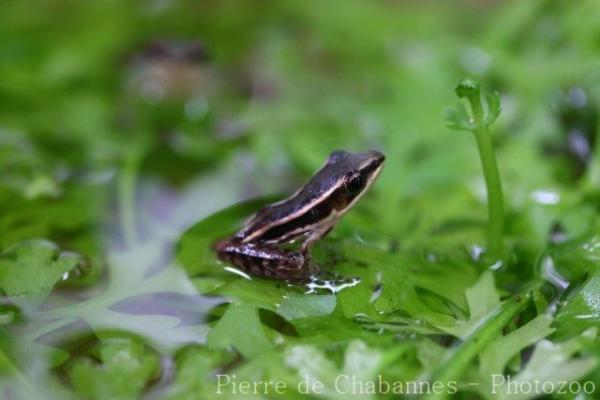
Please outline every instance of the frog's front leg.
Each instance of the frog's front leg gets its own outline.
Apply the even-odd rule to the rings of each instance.
[[[313,231],[306,237],[304,241],[301,245],[299,250],[308,260],[310,257],[310,251],[313,245],[318,241],[328,234],[334,227],[336,223],[331,223],[317,230]]]
[[[284,250],[253,243],[242,243],[232,240],[224,240],[215,244],[215,249],[219,258],[255,276],[274,278],[288,280],[299,280],[306,279],[310,273],[309,260],[303,253],[296,251]]]

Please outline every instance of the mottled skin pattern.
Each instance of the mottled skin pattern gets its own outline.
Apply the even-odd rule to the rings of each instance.
[[[233,236],[219,241],[213,246],[219,258],[252,275],[287,280],[300,280],[306,278],[311,271],[310,250],[313,244],[331,231],[341,216],[347,212],[368,189],[377,177],[383,165],[384,157],[381,153],[373,151],[353,154],[343,151],[336,151],[331,154],[323,167],[299,190],[287,199],[264,207],[248,220],[242,229]],[[283,249],[284,245],[296,241],[301,244],[297,250]]]
[[[301,279],[306,276],[307,268],[307,261],[303,254],[297,251],[281,250],[274,248],[265,250],[253,244],[236,245],[224,240],[218,244],[216,249],[220,259],[233,265],[252,275],[285,280],[292,280]]]

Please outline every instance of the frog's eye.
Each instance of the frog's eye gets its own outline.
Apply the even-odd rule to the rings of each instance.
[[[356,172],[353,172],[346,177],[345,186],[347,191],[352,194],[358,194],[362,189],[364,185],[364,183],[360,173]]]

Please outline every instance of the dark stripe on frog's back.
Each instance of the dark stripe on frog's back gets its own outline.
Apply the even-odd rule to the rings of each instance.
[[[326,218],[331,214],[332,208],[328,201],[320,202],[316,207],[311,207],[308,211],[289,221],[280,225],[274,226],[259,236],[259,240],[266,241],[284,242],[290,240],[294,237],[302,234],[311,229],[311,226]]]
[[[287,222],[279,225],[274,226],[259,236],[257,240],[276,242],[286,242],[302,234],[314,229],[314,225],[327,218],[334,211],[342,211],[352,199],[348,194],[343,186],[333,191],[329,196],[307,211]]]
[[[336,184],[338,176],[332,176],[323,169],[312,177],[310,181],[291,197],[275,204],[266,206],[260,210],[249,220],[247,224],[236,236],[242,239],[253,234],[255,231],[259,230],[265,225],[278,221],[283,220],[288,216],[302,211],[306,207],[306,211],[288,221],[290,222],[302,217],[314,207],[308,206],[317,202],[327,202],[327,199],[322,198],[324,193]],[[263,239],[261,235],[255,239]],[[288,223],[284,222],[282,225]]]

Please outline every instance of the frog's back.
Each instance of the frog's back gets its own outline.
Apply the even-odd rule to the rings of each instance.
[[[235,236],[242,240],[247,237],[254,236],[256,232],[264,230],[265,227],[278,225],[292,221],[303,216],[314,208],[314,203],[324,195],[332,186],[332,182],[338,178],[330,175],[324,176],[320,170],[310,181],[299,190],[291,196],[281,201],[266,206],[261,209],[248,220],[244,226]]]
[[[343,151],[336,151],[331,153],[328,159],[321,169],[301,188],[289,198],[267,206],[258,211],[235,236],[236,240],[243,242],[262,240],[272,242],[281,242],[286,241],[294,235],[299,235],[305,233],[304,226],[308,231],[311,226],[329,218],[335,206],[343,208],[351,203],[352,193],[339,192],[339,196],[331,195],[345,184],[344,178],[349,175],[355,175],[362,166],[372,166],[372,171],[377,171],[384,158],[381,154],[376,152],[350,153]],[[361,186],[359,192],[365,187]]]

